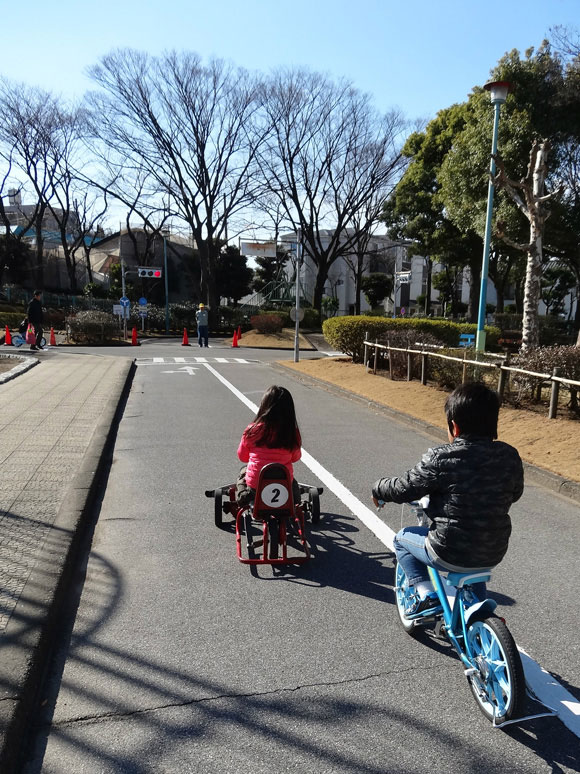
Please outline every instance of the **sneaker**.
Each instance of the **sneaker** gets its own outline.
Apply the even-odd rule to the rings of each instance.
[[[37,351],[38,349],[38,347],[34,345],[30,347],[30,351]]]
[[[436,594],[431,594],[421,600],[416,597],[405,610],[405,615],[409,616],[418,614],[436,607],[440,604]]]

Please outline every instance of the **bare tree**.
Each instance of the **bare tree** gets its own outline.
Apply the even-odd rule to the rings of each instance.
[[[518,244],[507,238],[504,234],[499,234],[508,245],[526,252],[527,257],[522,329],[522,350],[526,351],[539,345],[538,305],[541,293],[541,285],[543,241],[545,222],[550,215],[547,204],[559,191],[547,193],[545,186],[548,168],[547,160],[550,144],[546,139],[540,142],[534,141],[530,154],[530,158],[526,175],[520,182],[507,178],[503,163],[498,159],[498,171],[493,182],[499,187],[503,187],[529,223],[530,237],[528,244]]]
[[[300,229],[303,248],[317,267],[314,292],[314,306],[320,310],[324,288],[330,266],[340,257],[352,253],[354,247],[378,220],[384,200],[394,185],[402,163],[397,144],[403,124],[398,113],[392,112],[381,118],[372,107],[368,98],[343,80],[335,84],[319,74],[297,70],[276,72],[264,87],[264,106],[265,124],[272,129],[259,157],[264,180],[269,191],[276,195],[294,229]]]
[[[262,138],[255,133],[253,119],[258,105],[256,83],[247,73],[214,59],[205,67],[196,54],[170,52],[158,58],[126,48],[107,55],[89,73],[104,91],[90,95],[94,135],[107,147],[109,168],[115,171],[116,188],[120,190],[124,177],[139,173],[143,186],[142,195],[148,197],[163,196],[168,203],[170,214],[183,220],[190,228],[200,252],[202,295],[215,313],[220,302],[215,274],[220,242],[226,237],[229,224],[254,197],[255,177],[251,174],[257,146]]]

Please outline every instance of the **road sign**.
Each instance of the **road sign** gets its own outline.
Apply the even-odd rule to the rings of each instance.
[[[119,302],[122,307],[129,307],[130,303],[130,301],[126,296],[122,296],[124,297],[121,297]]]
[[[401,316],[405,316],[406,312],[406,308],[405,307],[401,307],[400,312]]]
[[[113,304],[113,314],[121,317],[125,319],[129,319],[130,312],[129,307],[125,307],[120,304]]]
[[[292,321],[296,323],[296,309],[297,308],[293,307],[290,310],[290,316]],[[299,321],[302,321],[305,313],[303,308],[299,308],[298,313],[298,317]]]
[[[141,307],[138,312],[139,317],[144,318],[146,318],[148,314],[147,309]]]
[[[141,306],[147,306],[147,299],[144,297],[142,297],[138,300],[138,304]]]

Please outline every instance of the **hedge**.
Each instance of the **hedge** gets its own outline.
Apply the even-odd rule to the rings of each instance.
[[[420,333],[433,335],[444,346],[453,348],[458,346],[461,333],[477,333],[477,325],[470,323],[456,323],[451,321],[426,318],[412,318],[408,319],[379,317],[367,315],[343,316],[325,320],[322,327],[325,338],[332,347],[352,357],[355,362],[361,362],[363,358],[365,333],[368,333],[368,339],[372,341],[376,339],[382,342],[386,341],[389,331],[407,331],[412,345]],[[487,337],[486,342],[488,348],[495,348],[500,334],[499,328],[485,326]]]
[[[112,314],[95,310],[82,311],[73,316],[67,318],[66,322],[69,335],[75,343],[86,343],[90,344],[105,341],[109,341],[119,336],[119,324],[116,318]]]

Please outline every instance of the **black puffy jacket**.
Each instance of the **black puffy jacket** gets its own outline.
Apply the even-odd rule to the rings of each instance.
[[[492,567],[498,564],[506,553],[511,532],[510,505],[521,497],[523,490],[523,465],[516,449],[505,443],[478,436],[458,436],[453,442],[428,450],[419,464],[400,477],[378,480],[373,487],[373,496],[388,502],[402,503],[417,500],[426,495],[430,498],[427,514],[431,520],[426,546],[430,554],[452,568],[475,568]]]

